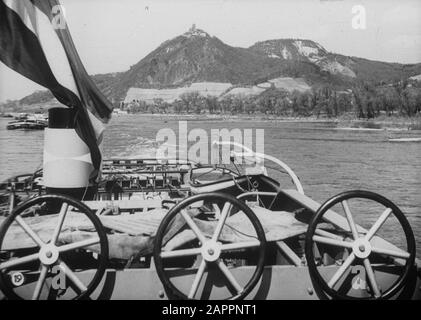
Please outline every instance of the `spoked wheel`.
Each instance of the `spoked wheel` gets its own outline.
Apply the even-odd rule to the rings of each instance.
[[[340,194],[326,201],[319,209],[311,220],[306,236],[305,252],[311,278],[315,287],[327,298],[340,299],[389,299],[396,295],[408,282],[415,259],[415,239],[411,228],[405,216],[397,206],[382,196],[372,192],[364,191],[348,191]],[[371,220],[367,229],[362,226]],[[328,268],[339,264],[339,268]],[[359,217],[361,224],[356,222]]]
[[[263,228],[255,214],[246,204],[227,194],[219,193],[204,193],[187,198],[172,208],[162,221],[158,229],[154,246],[154,259],[157,272],[160,279],[171,298],[182,299],[241,299],[247,296],[257,284],[262,274],[264,267],[266,240]],[[240,256],[244,258],[251,257],[255,258],[246,268],[245,272],[235,272],[226,265]],[[171,246],[171,243],[184,237],[188,237],[189,232],[192,236],[189,242],[181,246]],[[206,272],[206,280],[202,281]]]
[[[0,228],[0,289],[8,299],[79,299],[88,298],[98,285],[104,274],[108,257],[108,243],[106,234],[100,221],[86,205],[70,197],[50,194],[31,199],[16,207],[3,223]],[[44,216],[31,217],[26,214],[34,207],[43,207]],[[81,272],[89,269],[94,272]]]

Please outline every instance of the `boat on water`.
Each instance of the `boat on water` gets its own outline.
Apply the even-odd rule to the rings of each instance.
[[[6,128],[9,130],[23,129],[24,130],[41,130],[45,129],[48,125],[48,117],[42,114],[31,114],[21,113],[15,116],[15,121],[8,122]]]
[[[112,114],[114,116],[128,115],[128,111],[127,110],[123,110],[119,108],[114,108]]]
[[[14,130],[18,129],[29,130],[41,130],[45,129],[48,125],[48,122],[43,120],[27,119],[23,119],[25,120],[18,120],[10,122],[6,125],[7,130]]]
[[[72,195],[54,192],[45,186],[47,177],[43,170],[9,179],[0,185],[3,200],[0,233],[0,289],[4,298],[13,299],[207,299],[421,299],[420,261],[416,257],[414,234],[403,212],[391,201],[376,193],[358,190],[348,191],[332,197],[322,204],[307,196],[299,178],[287,164],[269,155],[256,153],[240,145],[242,152],[232,152],[230,164],[204,166],[189,160],[160,158],[136,159],[109,159],[103,161],[102,176],[97,184],[85,188],[81,194],[74,190]],[[366,227],[356,212],[362,201],[366,206],[363,211],[375,208],[375,219]],[[267,162],[273,162],[291,183],[275,181],[267,172]],[[393,236],[385,237],[379,231],[390,218],[395,221]],[[233,142],[215,142],[216,147]]]

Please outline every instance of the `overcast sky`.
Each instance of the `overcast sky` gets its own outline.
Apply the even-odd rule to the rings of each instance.
[[[84,64],[90,74],[125,71],[164,41],[187,31],[193,23],[199,28],[233,46],[247,47],[258,41],[282,38],[301,38],[314,40],[330,51],[343,54],[390,62],[413,63],[421,62],[421,0],[415,0],[255,0],[69,0],[60,0],[66,10],[66,18],[75,43]],[[38,89],[43,89],[12,71],[0,63],[0,101],[20,98]],[[353,29],[352,21],[356,14],[351,11],[355,5],[363,5],[366,11],[366,29]]]

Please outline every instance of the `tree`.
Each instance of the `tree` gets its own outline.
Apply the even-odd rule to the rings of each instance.
[[[250,97],[246,99],[244,105],[244,111],[248,114],[253,114],[257,108],[257,106],[254,99]]]
[[[172,106],[173,104],[173,109],[175,113],[181,113],[183,110],[183,101],[182,101],[178,99],[177,99],[173,102]]]
[[[205,103],[205,107],[208,111],[211,115],[212,114],[218,109],[218,100],[216,96],[208,96],[210,95],[206,96],[204,103]]]
[[[155,110],[159,113],[166,113],[168,105],[167,104],[162,98],[154,98],[153,100],[153,104],[155,108]]]

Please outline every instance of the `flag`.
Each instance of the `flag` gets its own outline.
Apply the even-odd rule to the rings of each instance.
[[[93,166],[96,170],[91,178],[96,178],[101,167],[101,153],[99,147],[105,127],[111,117],[112,109],[111,103],[103,96],[87,73],[78,54],[65,20],[64,9],[57,0],[0,0],[0,61],[17,72],[51,91],[55,98],[64,105],[75,110],[75,129],[79,136],[89,147]]]

